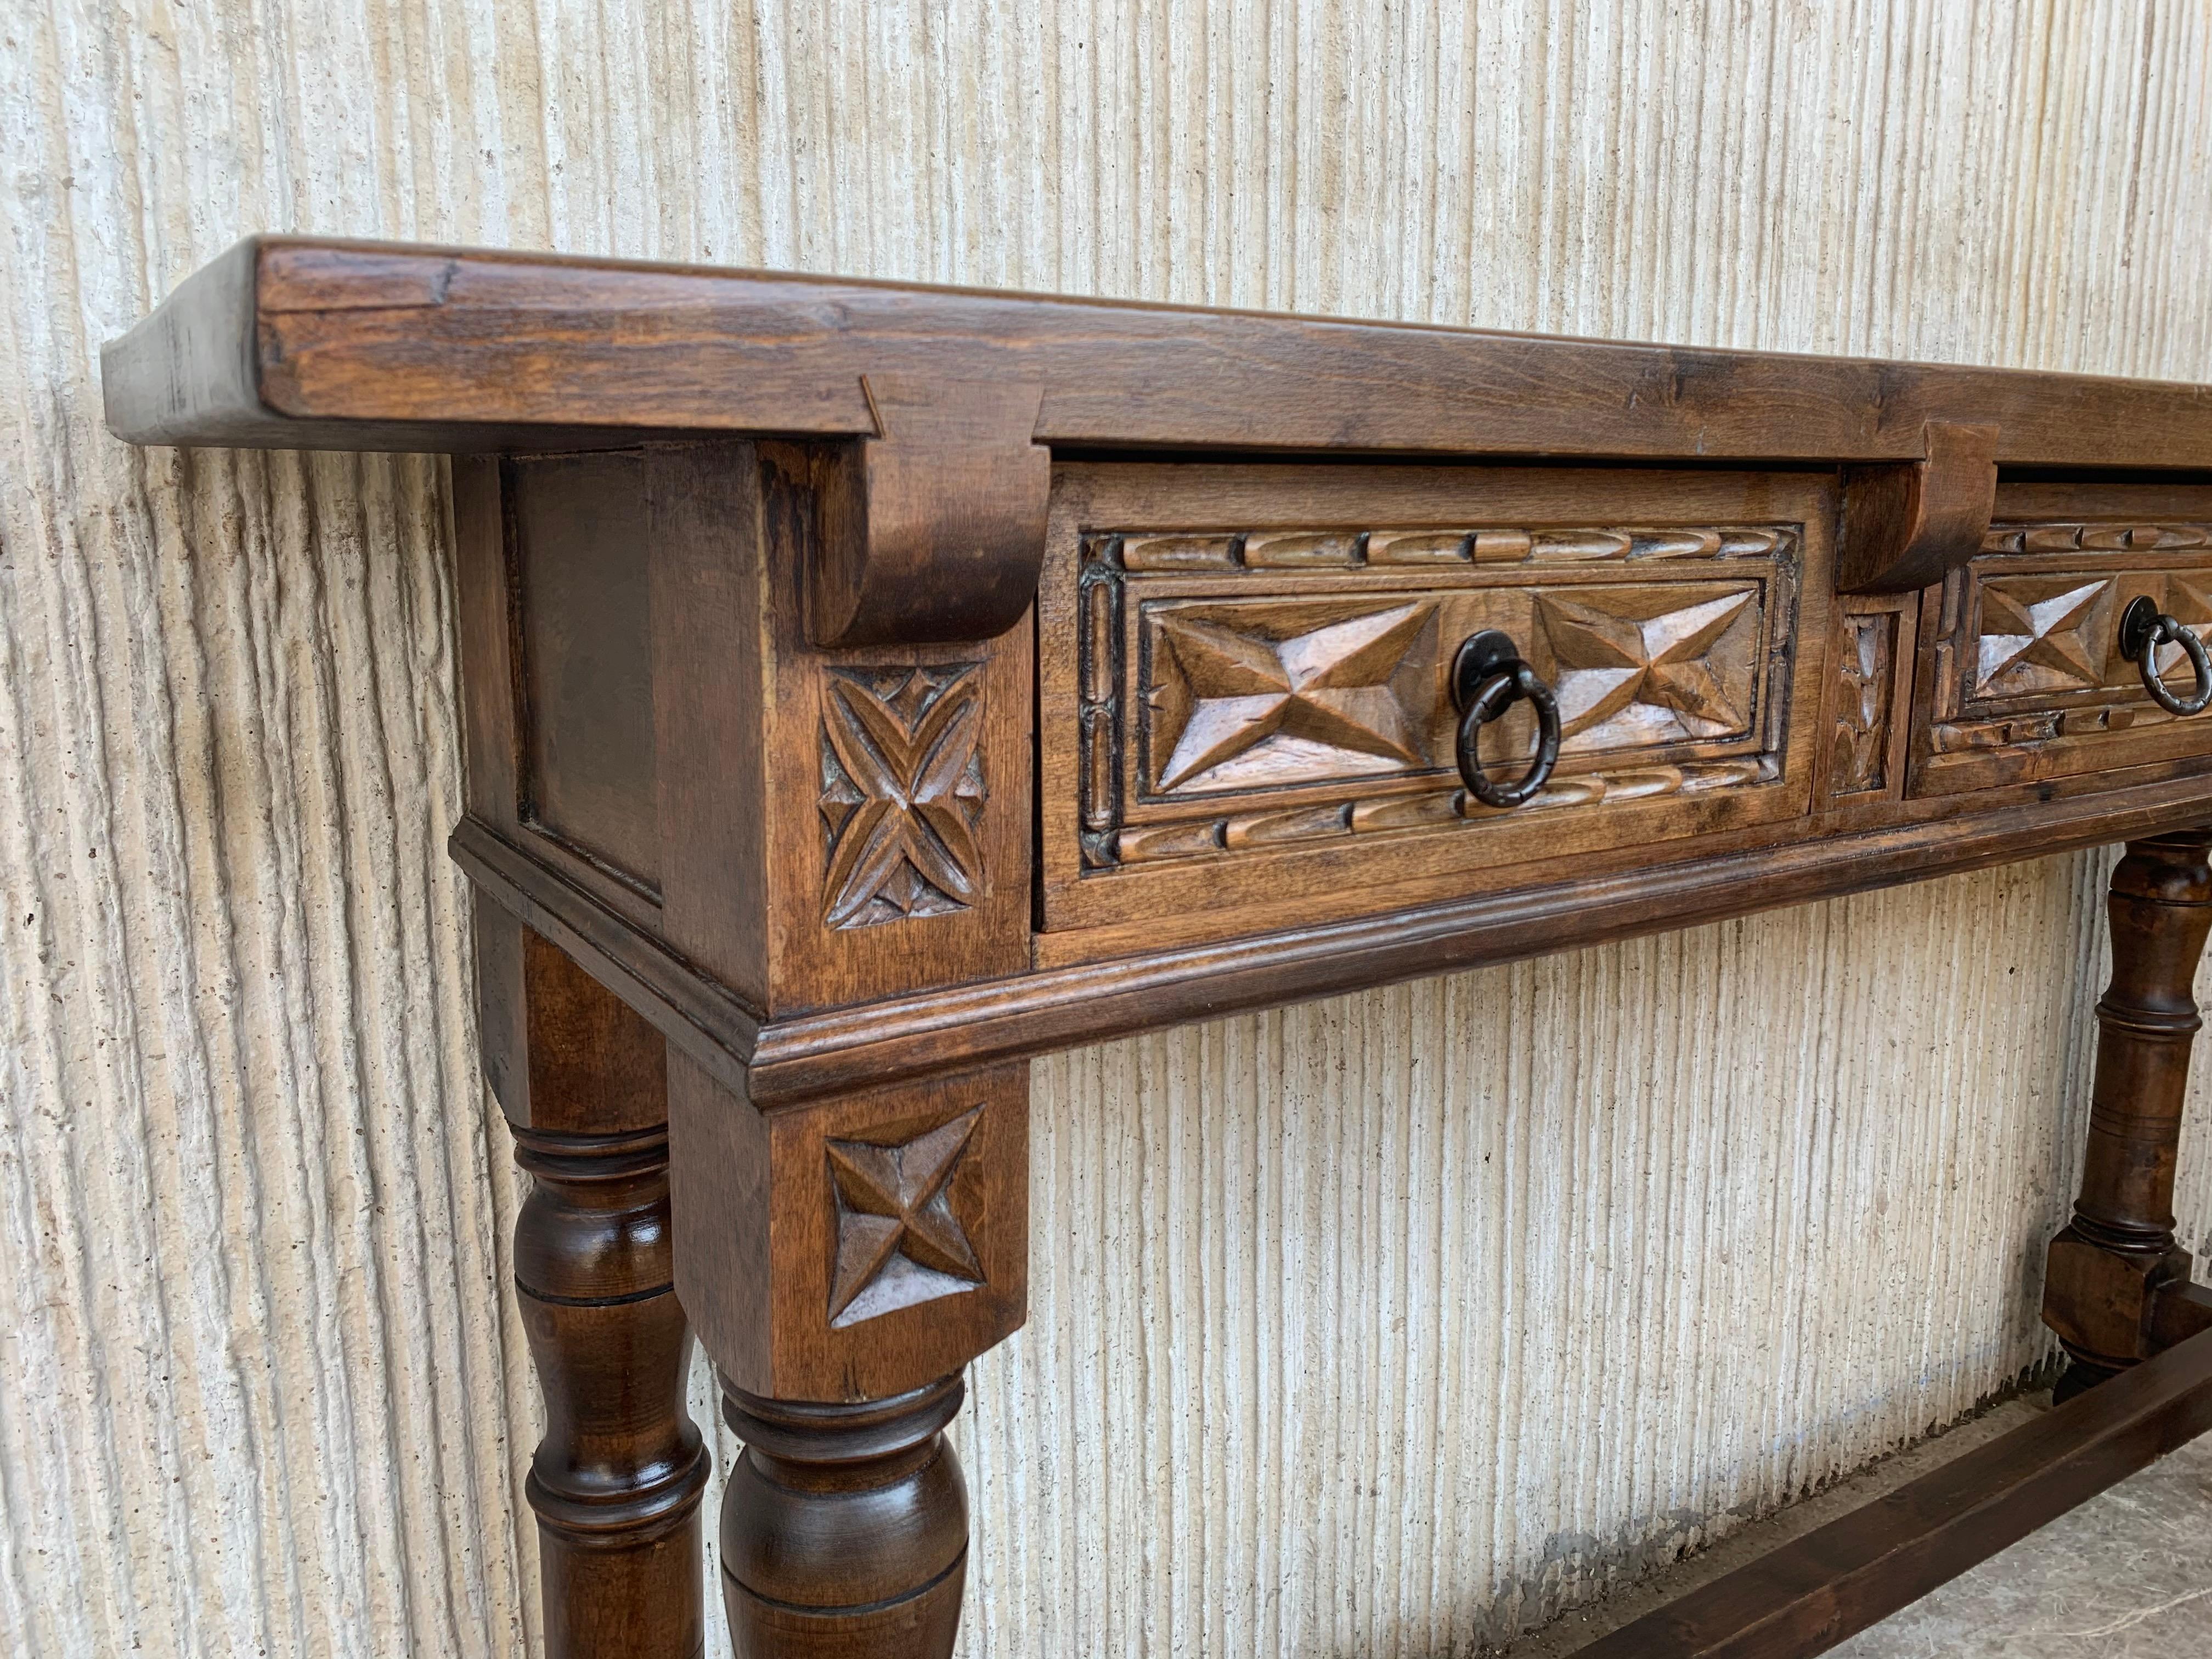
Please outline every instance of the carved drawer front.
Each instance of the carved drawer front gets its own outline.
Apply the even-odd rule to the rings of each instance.
[[[1040,650],[1045,925],[1049,931],[1158,910],[1185,927],[1193,914],[1302,898],[1316,915],[1409,902],[1382,886],[1412,882],[1470,891],[1545,878],[1527,864],[1794,817],[1808,810],[1810,765],[1793,750],[1791,708],[1815,705],[1803,639],[1826,586],[1831,485],[1818,477],[1520,469],[1099,465],[1064,466],[1056,480]],[[1561,759],[1549,784],[1523,806],[1498,811],[1472,800],[1456,770],[1449,665],[1459,643],[1482,629],[1503,629],[1559,699]],[[1492,775],[1517,776],[1534,744],[1526,704],[1483,732],[1480,751]]]
[[[2212,629],[2212,489],[2027,485],[2003,488],[1981,555],[1946,580],[1923,615],[1923,635],[1934,642],[1923,664],[1924,712],[1916,726],[1911,793],[1923,795],[2147,766],[2168,773],[2197,768],[2212,750],[2212,714],[2179,719],[2155,704],[2119,641],[2122,616],[2139,596],[2200,633]],[[2191,690],[2193,673],[2182,647],[2162,647],[2159,664],[2165,683],[2179,696]]]

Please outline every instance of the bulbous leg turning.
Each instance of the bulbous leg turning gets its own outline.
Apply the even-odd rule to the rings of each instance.
[[[967,1556],[968,1515],[964,1480],[942,1431],[959,1409],[965,1383],[954,1376],[888,1399],[846,1405],[775,1401],[726,1388],[725,1415],[746,1447],[729,1478],[722,1516],[721,1554],[724,1594],[735,1651],[743,1659],[944,1659],[951,1650],[960,1617]]]

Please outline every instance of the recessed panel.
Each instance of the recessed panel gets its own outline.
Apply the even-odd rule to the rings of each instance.
[[[640,458],[617,453],[517,460],[507,466],[513,583],[518,613],[518,727],[522,753],[523,821],[636,885],[649,888],[658,881],[659,842],[648,590]]]

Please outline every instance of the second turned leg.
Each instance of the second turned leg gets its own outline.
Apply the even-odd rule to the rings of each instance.
[[[698,1514],[708,1459],[684,1399],[693,1340],[670,1279],[666,1135],[660,1127],[629,1135],[571,1136],[516,1129],[517,1160],[533,1180],[516,1228],[516,1276],[524,1322],[546,1407],[546,1431],[534,1455],[525,1494],[538,1521],[547,1650],[553,1659],[691,1659],[703,1650]]]
[[[705,1647],[699,1517],[709,1458],[684,1401],[694,1337],[674,1289],[665,1042],[647,1024],[546,941],[487,905],[477,911],[479,984],[487,1069],[514,1135],[516,1160],[531,1180],[514,1230],[517,1297],[545,1406],[546,1430],[533,1457],[525,1496],[537,1516],[548,1659],[694,1659]]]
[[[2176,1244],[2172,1201],[2191,1048],[2202,1022],[2193,994],[2193,979],[2212,925],[2212,830],[2191,830],[2131,842],[2112,876],[2108,902],[2113,976],[2097,1008],[2100,1032],[2083,1180],[2071,1220],[2050,1246],[2043,1317],[2059,1336],[2071,1363],[2056,1393],[2061,1401],[2148,1357],[2160,1346],[2154,1327],[2160,1295],[2187,1283],[2190,1259]]]

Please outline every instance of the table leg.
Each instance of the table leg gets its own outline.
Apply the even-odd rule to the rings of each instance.
[[[649,1026],[546,942],[498,915],[479,915],[479,951],[488,1056],[531,1188],[515,1225],[518,1298],[546,1407],[546,1432],[534,1455],[526,1495],[538,1518],[547,1651],[550,1659],[691,1659],[704,1650],[699,1510],[709,1458],[684,1404],[693,1337],[672,1285],[665,1043]],[[520,1054],[501,1040],[519,1036]]]
[[[969,1540],[965,1482],[941,1430],[957,1411],[965,1387],[956,1376],[886,1400],[843,1405],[769,1401],[730,1388],[725,1395],[727,1419],[747,1448],[732,1473],[723,1509],[721,1542],[724,1596],[736,1652],[744,1659],[938,1659],[951,1653],[961,1613]]]
[[[721,1522],[721,1587],[738,1659],[946,1659],[960,1620],[968,1547],[968,1505],[962,1473],[943,1432],[964,1399],[963,1368],[1019,1326],[1026,1309],[1028,1074],[1025,1062],[810,1099],[765,1111],[681,1055],[670,1055],[679,1286],[722,1379],[726,1420],[746,1448],[731,1472]]]
[[[2212,922],[2212,829],[2196,829],[2130,842],[2112,878],[2108,906],[2113,977],[2097,1008],[2100,1032],[2085,1168],[2073,1218],[2050,1244],[2043,1318],[2058,1334],[2071,1363],[2056,1393],[2061,1401],[2148,1358],[2160,1346],[2153,1328],[2160,1297],[2187,1283],[2191,1258],[2175,1242],[2171,1200],[2191,1043],[2202,1023],[2193,995],[2193,980]]]

